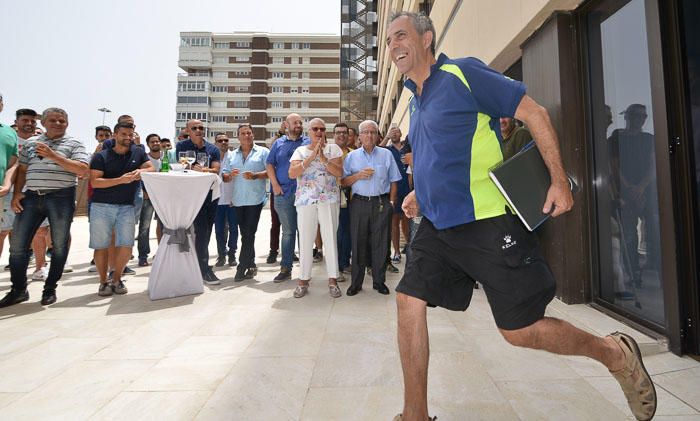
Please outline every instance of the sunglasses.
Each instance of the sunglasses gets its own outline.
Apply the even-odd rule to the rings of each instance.
[[[230,141],[227,139],[223,140],[219,139],[221,140],[217,140],[217,143],[227,143]]]
[[[205,129],[205,127],[203,126],[195,126],[190,128],[192,129],[190,130],[197,130],[204,131]]]
[[[312,127],[311,130],[315,132],[319,131],[321,132],[325,132],[326,130],[326,128],[324,127]]]

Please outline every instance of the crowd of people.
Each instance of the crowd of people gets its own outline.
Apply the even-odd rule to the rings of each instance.
[[[543,211],[557,217],[573,208],[573,199],[559,149],[559,142],[546,110],[526,94],[525,85],[500,74],[473,57],[453,59],[435,52],[435,30],[430,17],[403,11],[391,16],[386,32],[386,49],[410,92],[410,146],[395,126],[382,138],[376,121],[363,121],[355,130],[342,123],[335,124],[333,142],[327,141],[325,121],[318,118],[309,119],[305,135],[303,117],[290,113],[270,149],[254,144],[252,126],[241,123],[238,132],[240,147],[231,152],[227,135],[216,136],[215,145],[205,141],[206,126],[200,120],[189,120],[174,152],[194,151],[207,157],[193,165],[193,170],[219,174],[223,180],[219,199],[210,190],[194,221],[195,247],[203,283],[214,285],[221,282],[209,264],[209,240],[215,228],[218,254],[215,266],[237,266],[234,282],[256,277],[254,241],[269,179],[272,228],[268,263],[277,262],[281,230],[281,268],[273,282],[291,281],[297,240],[299,247],[300,274],[293,295],[298,299],[309,293],[313,262],[325,260],[330,297],[339,298],[343,272],[351,275],[348,297],[361,292],[366,271],[372,274],[373,287],[381,294],[390,294],[385,281],[386,269],[401,259],[400,234],[410,232],[410,256],[396,290],[398,345],[404,377],[404,408],[394,421],[432,420],[428,412],[428,374],[429,352],[427,306],[463,311],[469,306],[476,281],[482,284],[500,334],[509,344],[561,354],[587,356],[603,364],[619,383],[637,420],[651,420],[657,408],[656,392],[634,338],[619,331],[600,338],[561,320],[544,315],[557,285],[533,234],[524,229],[490,179],[487,170],[514,153],[533,137],[552,178]],[[121,116],[113,130],[97,127],[97,137],[104,139],[91,158],[80,141],[67,135],[68,114],[60,108],[48,108],[40,115],[45,132],[30,138],[33,127],[24,118],[37,114],[19,109],[16,124],[24,142],[20,143],[13,128],[0,125],[0,197],[14,190],[10,206],[15,215],[10,242],[11,289],[0,302],[2,308],[28,300],[27,271],[31,251],[35,238],[46,218],[51,232],[52,254],[41,301],[44,306],[56,302],[56,288],[68,256],[77,177],[89,177],[92,190],[90,205],[90,242],[99,279],[99,295],[124,294],[128,291],[121,277],[134,248],[136,220],[142,220],[138,249],[139,265],[148,265],[148,225],[152,209],[140,180],[142,173],[165,167],[161,160],[173,151],[156,134],[147,136],[148,154],[136,132],[133,117]],[[532,136],[514,124],[513,117],[526,123]],[[405,222],[422,216],[416,231]],[[241,237],[239,260],[235,259],[238,233]],[[169,227],[160,226],[160,232],[169,234]]]
[[[96,149],[89,154],[82,142],[68,135],[68,113],[61,108],[49,108],[40,115],[30,109],[17,110],[14,126],[0,126],[0,140],[5,147],[2,227],[3,240],[10,232],[10,264],[12,288],[0,302],[0,308],[28,300],[27,268],[32,257],[37,264],[31,279],[45,281],[41,304],[54,304],[58,282],[66,267],[78,178],[88,179],[89,247],[95,252],[89,270],[98,276],[97,295],[127,294],[123,277],[135,271],[127,265],[136,253],[139,267],[151,265],[151,222],[156,220],[156,241],[169,232],[161,223],[140,177],[143,172],[163,170],[163,161],[176,162],[180,152],[191,151],[206,154],[207,160],[194,162],[191,170],[218,174],[222,179],[218,200],[210,190],[193,223],[195,249],[203,282],[208,285],[220,285],[223,272],[214,273],[214,267],[237,267],[230,275],[236,283],[257,276],[255,238],[262,210],[269,197],[271,213],[270,248],[266,261],[270,265],[280,258],[280,270],[273,282],[291,281],[293,262],[299,260],[300,271],[294,297],[301,298],[307,293],[314,263],[325,261],[330,296],[343,296],[338,284],[351,275],[347,296],[361,292],[365,273],[372,275],[374,289],[383,294],[390,294],[385,282],[385,271],[400,272],[396,266],[407,247],[399,248],[399,227],[403,228],[404,241],[408,240],[408,220],[402,215],[401,202],[410,190],[410,147],[396,126],[383,139],[375,121],[363,121],[357,130],[342,122],[335,125],[331,141],[327,138],[325,121],[314,117],[307,122],[297,113],[288,114],[270,148],[255,144],[252,125],[243,122],[238,128],[239,147],[232,149],[227,133],[216,134],[213,144],[205,140],[206,127],[201,120],[189,120],[175,143],[152,132],[142,143],[132,116],[122,114],[113,128],[103,125],[95,128]],[[211,266],[208,247],[214,230],[218,256]],[[52,264],[47,266],[46,253],[50,246]],[[46,130],[37,129],[38,120]]]

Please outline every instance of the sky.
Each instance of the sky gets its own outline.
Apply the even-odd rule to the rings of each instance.
[[[102,113],[96,110],[104,106],[113,111],[105,117],[105,124],[112,127],[120,114],[132,115],[143,140],[149,132],[172,138],[174,131],[177,82],[177,74],[183,71],[177,66],[180,31],[232,32],[251,31],[286,33],[340,33],[340,1],[297,0],[293,2],[278,0],[202,0],[194,1],[172,0],[32,0],[31,4],[10,0],[0,0],[0,92],[4,97],[5,109],[0,115],[0,122],[7,124],[14,122],[14,111],[20,108],[33,108],[38,112],[53,106],[65,109],[69,116],[68,134],[85,142],[87,148],[95,149],[94,128],[102,123]]]

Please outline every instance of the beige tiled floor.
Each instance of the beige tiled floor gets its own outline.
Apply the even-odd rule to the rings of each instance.
[[[254,280],[234,284],[232,269],[217,270],[223,285],[209,288],[201,295],[151,302],[146,295],[148,268],[136,268],[138,274],[127,278],[130,294],[105,298],[96,296],[97,279],[86,271],[92,253],[87,248],[87,220],[77,217],[73,229],[73,244],[69,261],[77,271],[63,277],[56,305],[44,308],[38,304],[42,283],[30,283],[30,302],[0,310],[0,417],[6,419],[299,420],[390,420],[402,407],[402,378],[396,343],[395,294],[385,297],[366,287],[357,297],[330,298],[325,285],[323,265],[316,264],[309,295],[301,300],[292,298],[293,282],[272,284],[278,266],[263,263],[268,244],[269,214],[264,211],[257,241],[259,276]],[[564,357],[511,347],[498,335],[483,292],[479,289],[468,312],[458,313],[437,309],[429,310],[431,357],[429,384],[430,408],[442,420],[617,420],[632,419],[621,390],[601,365],[581,357]],[[646,363],[655,380],[659,397],[658,419],[700,421],[700,363],[665,352],[646,357]],[[547,311],[551,316],[564,318],[597,335],[620,329],[634,334],[649,353],[659,349],[655,341],[587,306],[569,306],[555,300]],[[0,273],[0,293],[9,289],[9,272]],[[390,287],[398,283],[399,275],[388,276]]]

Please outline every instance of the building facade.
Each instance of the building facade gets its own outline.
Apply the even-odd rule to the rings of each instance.
[[[341,0],[341,72],[340,119],[351,127],[357,128],[360,122],[369,119],[376,120],[377,93],[376,78],[376,37],[377,33],[376,12],[377,0]]]
[[[211,142],[218,133],[226,133],[236,143],[238,125],[243,122],[252,123],[256,141],[261,142],[268,140],[278,131],[282,122],[289,113],[297,112],[307,119],[315,117],[324,118],[330,130],[338,120],[340,81],[339,37],[335,35],[301,34],[277,34],[246,32],[222,33],[198,32],[181,32],[178,66],[185,72],[178,75],[178,84],[175,127],[177,132],[184,127],[188,119],[197,118],[207,123],[207,140]]]
[[[393,10],[426,11],[435,23],[437,51],[452,57],[474,56],[511,77],[525,81],[530,96],[547,108],[559,136],[565,167],[581,187],[573,211],[538,228],[538,236],[558,283],[557,296],[567,303],[587,303],[656,337],[674,353],[700,353],[700,287],[698,279],[700,271],[700,32],[700,1],[687,0],[503,0],[497,2],[448,0],[439,1],[382,1],[378,10],[378,120],[383,131],[396,122],[406,134],[410,123],[407,108],[409,96],[384,44],[388,16]]]

